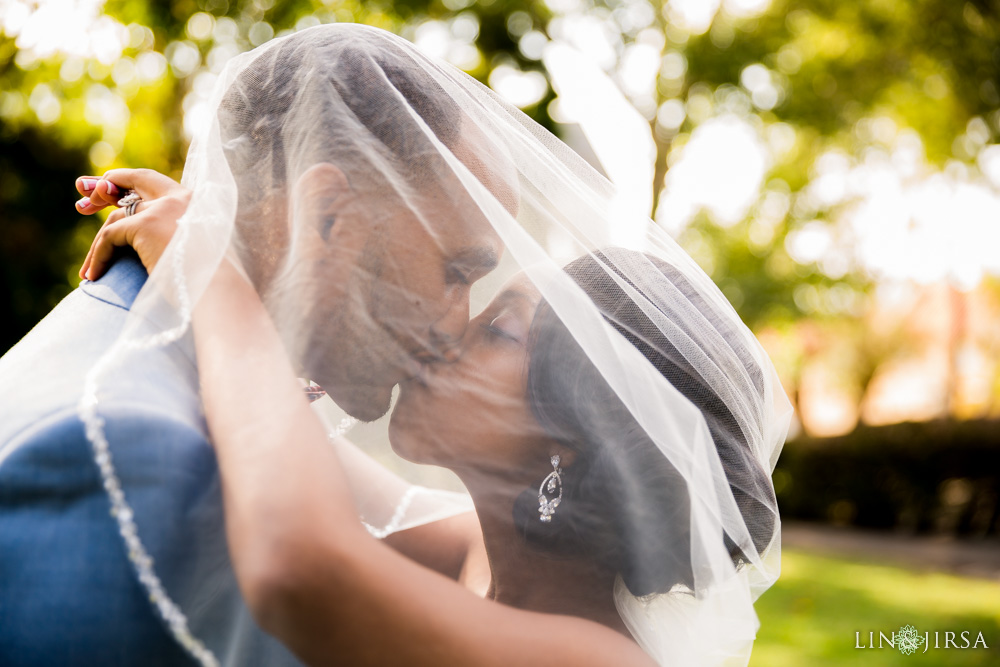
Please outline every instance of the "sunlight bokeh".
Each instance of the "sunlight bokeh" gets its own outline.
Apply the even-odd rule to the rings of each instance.
[[[102,0],[4,0],[0,24],[17,75],[0,89],[0,121],[11,128],[36,127],[70,146],[83,146],[94,171],[139,162],[176,171],[194,129],[208,121],[208,96],[229,58],[273,38],[326,22],[359,20],[396,30],[427,52],[475,75],[507,100],[549,126],[617,186],[615,242],[629,245],[642,235],[646,216],[669,231],[710,275],[771,348],[806,433],[841,434],[858,425],[957,415],[1000,415],[996,285],[1000,274],[1000,94],[990,77],[958,70],[933,50],[913,54],[912,73],[902,78],[872,69],[855,76],[846,68],[879,55],[880,40],[865,32],[868,8],[829,14],[808,4],[791,11],[768,0],[632,0],[607,4],[596,0],[560,0],[490,9],[462,0],[408,12],[310,0],[284,17],[271,0],[239,4],[210,0],[175,9],[174,28],[146,24],[154,14],[142,9],[109,15]],[[970,5],[958,10],[961,30],[986,39],[993,20]],[[924,336],[919,323],[928,309],[935,309],[947,332]],[[958,95],[971,85],[985,109],[969,114]],[[906,14],[896,14],[901,36],[913,31]],[[968,324],[973,309],[986,324]],[[882,76],[883,91],[869,84]]]

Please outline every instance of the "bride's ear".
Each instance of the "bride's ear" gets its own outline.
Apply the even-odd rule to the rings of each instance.
[[[310,166],[297,180],[293,189],[292,212],[293,229],[301,224],[302,229],[318,235],[324,242],[328,242],[337,225],[338,217],[344,210],[353,193],[345,174],[336,166],[326,161]]]
[[[559,467],[565,469],[571,467],[577,458],[577,454],[575,451],[564,446],[558,446],[551,451],[550,460],[552,455],[558,455],[560,458],[559,463]]]

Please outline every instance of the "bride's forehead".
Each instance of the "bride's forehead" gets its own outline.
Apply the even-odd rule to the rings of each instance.
[[[508,279],[499,289],[494,297],[494,301],[503,298],[508,298],[513,297],[537,305],[541,298],[541,294],[529,277],[525,271],[520,271]]]

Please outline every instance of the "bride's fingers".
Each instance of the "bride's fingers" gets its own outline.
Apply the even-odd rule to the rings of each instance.
[[[93,192],[98,182],[100,181],[100,177],[96,176],[91,176],[85,175],[77,178],[75,184],[79,194],[84,197],[89,197]]]
[[[97,245],[98,235],[95,235],[87,254],[78,274],[81,279],[86,279],[88,275],[88,272],[92,262],[92,259],[96,245]]]
[[[78,276],[82,279],[86,279],[88,270],[97,240],[97,234],[92,241],[91,245],[78,272]],[[108,220],[105,220],[98,232],[98,233],[108,224]]]
[[[76,210],[83,215],[90,215],[101,209],[93,205],[89,197],[84,197],[75,203]]]
[[[92,262],[93,255],[104,228],[121,220],[126,217],[124,209],[117,209],[110,214],[95,237],[80,269],[78,274],[81,279],[87,278],[87,274]],[[142,211],[146,206],[146,202],[140,202],[135,209],[135,213]]]
[[[137,213],[126,220],[120,219],[110,224],[105,224],[96,236],[83,271],[82,272],[87,279],[96,280],[103,274],[112,258],[115,248],[131,245],[134,238],[137,227],[143,223]]]
[[[120,168],[107,171],[95,185],[93,193],[90,197],[92,204],[101,206],[116,205],[123,195],[125,190],[131,190],[147,201],[160,198],[175,188],[181,187],[177,182],[165,175],[150,169],[142,169]]]
[[[90,215],[109,206],[115,206],[124,194],[125,187],[104,176],[82,176],[76,179],[76,189],[84,197],[76,203],[77,210],[84,215]]]
[[[101,203],[101,199],[99,197],[96,201],[92,196],[85,196],[75,203],[75,205],[77,212],[83,215],[91,215],[101,210],[106,207],[106,204]],[[79,179],[77,189],[80,190]],[[90,194],[93,195],[93,187]]]
[[[117,206],[119,201],[124,195],[128,187],[121,184],[117,184],[105,175],[97,180],[88,197],[90,205],[87,210],[93,209],[98,210],[110,206]]]
[[[190,201],[190,192],[167,177],[149,170],[115,170],[119,172],[133,172],[129,174],[115,173],[114,177],[134,186],[137,194],[146,193],[135,205],[112,211],[95,237],[80,272],[80,277],[95,280],[104,273],[116,247],[130,245],[134,248],[147,271],[151,271],[176,230],[178,220],[184,215]],[[95,190],[101,189],[99,183]],[[101,183],[111,183],[106,180]]]
[[[105,180],[101,177],[91,176],[82,176],[76,179],[76,189],[84,197],[76,202],[76,210],[83,215],[91,215],[109,206],[116,205],[121,196],[121,190],[113,182]]]

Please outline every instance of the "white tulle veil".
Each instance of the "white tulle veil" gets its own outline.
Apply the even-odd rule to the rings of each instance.
[[[355,425],[350,414],[368,419],[385,409],[377,390],[368,411],[366,387],[351,390],[351,367],[379,366],[398,341],[420,330],[410,311],[438,307],[421,285],[439,280],[437,255],[471,226],[491,239],[499,265],[472,286],[467,307],[460,274],[445,292],[476,315],[512,276],[522,272],[542,297],[532,325],[524,382],[531,419],[577,455],[563,470],[564,497],[550,524],[540,522],[536,497],[546,466],[523,471],[527,504],[517,521],[535,548],[570,558],[592,558],[618,572],[615,604],[635,640],[662,665],[746,664],[758,626],[752,602],[779,576],[780,523],[770,475],[784,439],[790,408],[766,353],[707,275],[654,223],[623,217],[612,185],[556,138],[467,75],[427,57],[402,38],[361,25],[329,25],[298,32],[235,58],[218,79],[211,120],[193,139],[182,183],[194,193],[176,236],[134,305],[124,334],[92,374],[81,411],[137,574],[173,633],[202,663],[252,664],[240,643],[249,618],[236,601],[221,602],[213,591],[229,578],[225,554],[200,558],[182,578],[160,579],[149,542],[157,542],[157,517],[132,515],[128,489],[116,482],[114,460],[120,447],[102,430],[101,401],[136,385],[125,380],[150,352],[188,357],[191,309],[225,255],[236,258],[259,291],[303,376],[330,391],[313,405],[341,446],[355,447],[366,455],[364,466],[345,456],[363,521],[379,536],[471,509],[455,477],[439,467],[407,463],[389,447],[388,417]],[[363,218],[373,225],[356,263],[368,267],[357,285],[333,283],[325,243],[332,229]],[[308,178],[322,164],[332,164],[346,179],[354,207],[324,220],[321,212],[337,198]],[[381,349],[344,349],[344,339],[367,330],[387,333]],[[400,210],[421,239],[399,251]],[[216,521],[192,526],[181,538],[197,546],[200,530],[219,530]],[[516,435],[528,423],[496,423]],[[371,474],[370,460],[393,475]],[[369,247],[382,238],[393,253]],[[380,286],[382,275],[407,276]],[[337,308],[323,304],[335,292]],[[617,238],[639,239],[622,248]],[[248,413],[248,423],[269,417]],[[184,379],[197,391],[197,376]]]

